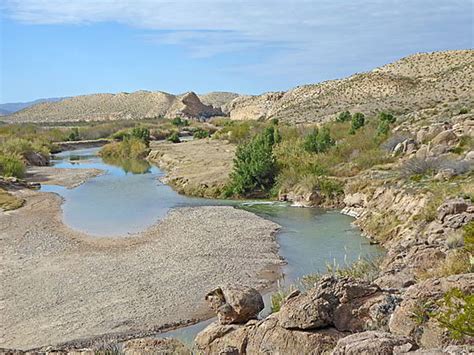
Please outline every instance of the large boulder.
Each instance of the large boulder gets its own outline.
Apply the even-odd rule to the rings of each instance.
[[[367,330],[376,326],[381,327],[386,326],[390,314],[394,309],[397,303],[396,297],[382,290],[376,285],[372,283],[348,278],[338,278],[331,276],[325,276],[308,293],[295,296],[284,302],[278,315],[280,326],[287,329],[295,329],[308,330],[334,327],[338,330],[354,332]]]
[[[467,294],[474,294],[474,274],[464,274],[462,275],[455,275],[444,278],[436,279],[429,279],[412,286],[407,289],[403,296],[403,300],[400,305],[394,312],[389,322],[389,328],[392,333],[405,336],[413,337],[422,348],[440,348],[452,342],[446,331],[435,319],[431,318],[432,307],[451,289],[456,288]]]
[[[390,355],[395,353],[393,352],[406,352],[416,348],[415,342],[410,338],[405,336],[395,335],[387,332],[373,331],[367,331],[348,336],[338,341],[337,345],[333,350],[332,355],[370,355],[374,354],[381,355]]]
[[[222,287],[218,287],[207,294],[205,298],[212,310],[216,312],[220,324],[227,324],[244,323],[251,319],[255,319],[264,307],[264,303],[262,297],[258,291],[252,288],[244,286],[224,286]]]
[[[130,340],[124,343],[123,348],[123,353],[126,355],[140,355],[144,354],[163,355],[190,355],[192,354],[191,350],[178,340],[173,338],[142,338],[140,339],[136,339]]]
[[[345,334],[331,328],[315,331],[290,330],[280,326],[277,317],[271,316],[264,321],[258,322],[249,333],[246,354],[323,354],[328,353]]]
[[[437,135],[432,139],[431,143],[435,145],[448,145],[448,146],[453,144],[457,141],[457,137],[455,133],[451,130],[447,130],[442,132]]]
[[[256,321],[254,320],[245,325],[239,325],[233,324],[227,325],[223,325],[218,322],[215,322],[211,324],[199,333],[196,337],[194,342],[197,350],[206,354],[245,354],[248,339],[249,331],[252,330]]]

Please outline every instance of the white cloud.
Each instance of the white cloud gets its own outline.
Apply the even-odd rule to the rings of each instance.
[[[316,67],[327,61],[336,61],[343,65],[344,57],[367,58],[370,51],[385,48],[386,55],[411,51],[417,46],[422,49],[447,46],[451,43],[435,43],[438,31],[449,31],[452,25],[456,30],[472,9],[472,0],[366,0],[362,1],[350,0],[255,0],[251,1],[225,0],[182,1],[143,0],[5,0],[4,7],[8,16],[19,22],[30,24],[86,24],[104,22],[114,22],[146,30],[143,39],[150,42],[185,47],[193,57],[209,57],[225,53],[242,53],[266,50],[267,60],[261,64],[270,74],[275,71],[271,66],[277,66],[280,70],[285,67],[293,67],[286,72],[296,73]]]

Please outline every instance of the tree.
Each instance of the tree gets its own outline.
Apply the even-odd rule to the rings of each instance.
[[[255,136],[247,143],[242,144],[238,146],[234,162],[234,167],[230,177],[231,181],[226,190],[226,195],[229,196],[235,195],[242,196],[248,195],[254,192],[265,192],[273,186],[277,170],[276,160],[273,154],[273,147],[275,143],[275,136],[279,136],[274,132],[277,130],[273,125]]]
[[[396,120],[396,119],[392,114],[383,112],[380,112],[379,115],[378,135],[386,135],[389,133],[390,129],[390,124],[393,124]]]
[[[341,122],[345,122],[350,121],[352,117],[350,112],[348,111],[344,111],[340,113],[336,119],[336,121]]]
[[[355,134],[355,131],[359,129],[365,125],[365,116],[363,113],[357,112],[359,113],[355,113],[352,117],[351,125],[350,134]]]
[[[131,137],[136,138],[142,141],[148,146],[150,139],[150,132],[148,128],[144,127],[134,127],[131,132]]]
[[[314,128],[312,132],[306,136],[303,142],[303,147],[306,151],[316,153],[321,153],[326,151],[335,144],[334,140],[331,138],[329,129],[324,127],[320,130]]]
[[[73,127],[68,137],[68,140],[71,141],[78,141],[80,136],[78,127]]]
[[[382,121],[386,121],[391,124],[395,123],[396,119],[391,113],[381,112],[379,114],[379,120]]]

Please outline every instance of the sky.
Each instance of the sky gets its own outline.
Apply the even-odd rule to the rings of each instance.
[[[474,48],[474,0],[257,0],[252,1],[226,0],[102,0],[0,0],[0,103],[105,92],[130,92],[138,90],[164,91],[177,94],[188,91],[203,93],[214,91],[229,91],[249,94],[285,90],[300,85],[334,79],[369,70],[414,53],[453,49]]]

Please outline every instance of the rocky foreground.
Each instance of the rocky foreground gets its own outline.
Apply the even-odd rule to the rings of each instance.
[[[236,283],[264,289],[279,275],[280,260],[274,234],[279,226],[249,213],[229,207],[209,207],[183,208],[172,211],[165,219],[139,234],[114,238],[94,238],[70,229],[62,223],[61,199],[55,195],[20,188],[13,193],[27,201],[23,208],[0,214],[0,240],[2,279],[2,329],[0,348],[28,349],[68,342],[70,348],[86,346],[103,338],[116,341],[142,336],[208,316],[209,312],[203,305],[202,295],[215,284]]]

